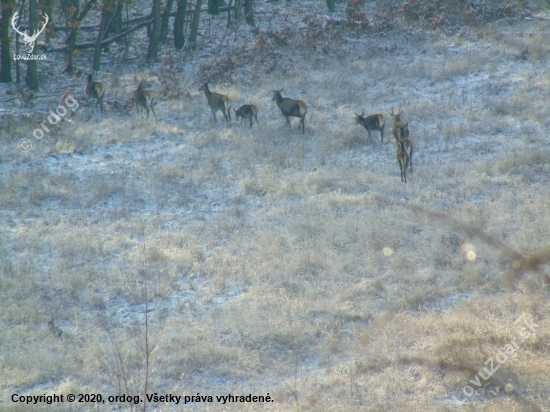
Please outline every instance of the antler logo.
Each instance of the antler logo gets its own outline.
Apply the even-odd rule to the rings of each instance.
[[[48,14],[44,13],[44,20],[42,28],[39,30],[35,30],[32,36],[28,36],[26,32],[21,32],[16,25],[16,21],[19,17],[19,10],[13,16],[11,22],[12,27],[17,33],[21,35],[26,45],[26,50],[28,55],[30,55],[34,48],[36,40],[38,37],[44,30],[49,20]]]

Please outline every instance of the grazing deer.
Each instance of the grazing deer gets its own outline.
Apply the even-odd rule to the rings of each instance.
[[[140,113],[140,107],[141,105],[141,110],[145,109],[147,112],[147,118],[149,118],[150,111],[149,108],[152,110],[156,121],[157,120],[156,115],[154,108],[153,93],[150,91],[143,90],[143,81],[141,81],[137,89],[134,91],[133,98],[134,103],[135,103],[138,114]]]
[[[385,116],[382,114],[375,114],[364,117],[364,111],[360,116],[355,112],[356,118],[356,124],[360,124],[366,129],[368,133],[369,139],[371,139],[371,130],[375,130],[380,131],[381,137],[381,143],[383,142],[384,134],[385,120]]]
[[[407,141],[397,140],[397,153],[396,157],[400,168],[401,174],[401,181],[406,183],[406,171],[410,164],[410,157],[407,151],[406,144]],[[412,171],[412,165],[411,167],[411,173]],[[412,150],[412,145],[411,148]]]
[[[207,99],[209,105],[212,111],[213,117],[217,123],[216,111],[221,110],[228,126],[231,127],[231,116],[230,111],[231,101],[228,96],[210,91],[207,83],[203,83],[198,90],[203,91]]]
[[[96,99],[96,103],[94,107],[96,107],[99,103],[101,113],[103,113],[103,99],[105,91],[105,87],[103,83],[99,82],[93,81],[93,74],[88,74],[86,89],[86,93],[88,96]]]
[[[252,128],[253,122],[253,117],[255,118],[258,125],[259,126],[258,120],[257,117],[258,110],[257,106],[253,105],[243,105],[237,110],[233,109],[235,112],[236,120],[237,120],[241,119],[241,126],[243,121],[244,120],[249,119],[250,121],[250,128]]]
[[[272,101],[276,101],[277,105],[286,119],[286,123],[290,128],[291,124],[289,118],[290,117],[296,117],[300,118],[300,122],[298,127],[302,126],[303,134],[305,134],[305,118],[307,111],[308,105],[303,101],[299,100],[295,100],[288,98],[283,98],[281,93],[285,88],[278,90],[273,90],[273,96]]]
[[[409,136],[408,123],[403,123],[400,117],[403,113],[400,107],[399,112],[395,114],[392,107],[390,114],[394,122],[392,129],[393,136],[397,140],[410,137]]]

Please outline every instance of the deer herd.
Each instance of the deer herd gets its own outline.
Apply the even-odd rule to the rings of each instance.
[[[400,170],[402,183],[407,183],[406,171],[410,168],[411,174],[413,170],[412,165],[413,145],[409,137],[408,123],[402,122],[401,117],[403,113],[400,107],[396,114],[392,108],[390,115],[393,121],[392,133],[396,144],[396,157]],[[298,128],[302,127],[302,133],[305,134],[305,117],[307,113],[308,106],[303,100],[296,100],[280,95],[284,89],[273,90],[272,101],[275,101],[279,109],[286,119],[286,125],[291,127],[289,116],[300,118]],[[226,95],[210,91],[207,83],[202,83],[198,90],[203,92],[211,109],[213,120],[217,122],[216,111],[222,111],[227,127],[231,127],[231,99]],[[131,100],[138,112],[146,110],[148,119],[150,111],[152,111],[156,121],[157,119],[154,108],[153,93],[144,89],[144,84],[142,80],[134,92]],[[386,117],[382,114],[375,114],[364,117],[364,112],[360,115],[355,113],[356,124],[362,125],[367,131],[369,139],[371,139],[371,131],[379,131],[381,136],[381,144],[384,139],[384,130]],[[93,75],[89,73],[86,88],[86,94],[96,100],[95,107],[100,106],[101,113],[103,113],[103,99],[105,92],[104,84],[93,80]],[[241,119],[241,126],[243,121],[249,120],[251,129],[255,118],[258,127],[258,106],[250,104],[244,104],[237,110],[233,109],[237,121]]]

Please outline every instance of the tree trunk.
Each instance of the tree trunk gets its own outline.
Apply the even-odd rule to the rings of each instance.
[[[252,26],[254,26],[253,10],[254,0],[244,0],[244,6],[245,16],[246,23]]]
[[[336,0],[326,0],[326,2],[329,12],[331,12],[331,13],[335,11],[335,4]]]
[[[163,12],[161,25],[160,40],[161,43],[166,43],[168,32],[168,28],[170,15],[174,0],[168,0],[167,3],[165,11]]]
[[[218,0],[208,0],[208,13],[211,15],[219,15],[219,7]]]
[[[115,11],[115,0],[103,0],[103,8],[100,22],[100,26],[94,49],[93,63],[92,68],[97,71],[100,69],[101,61],[101,53],[102,51],[101,42],[103,39],[108,25],[112,15]]]
[[[122,1],[119,1],[116,6],[116,10],[109,23],[103,38],[110,37],[113,35],[117,35],[123,31],[122,11],[124,4]]]
[[[29,89],[34,90],[38,90],[39,84],[37,73],[37,61],[32,59],[27,62],[26,85]],[[37,0],[29,0],[29,32],[32,33],[37,29]],[[35,47],[31,55],[35,55],[36,47]]]
[[[160,34],[161,27],[160,6],[160,0],[153,0],[153,7],[152,11],[153,19],[153,27],[149,41],[149,45],[146,59],[150,61],[157,58],[158,54]]]
[[[184,24],[186,16],[187,0],[179,0],[177,6],[177,10],[174,23],[174,28],[173,32],[174,38],[174,46],[176,50],[181,50],[183,47],[185,42],[184,29]]]
[[[191,26],[189,40],[192,49],[196,49],[196,45],[199,25],[200,19],[200,15],[202,3],[203,0],[197,0],[196,2],[195,9]]]
[[[242,14],[242,0],[235,0],[235,10],[234,17],[235,21],[239,20],[241,18]]]
[[[0,29],[0,45],[1,49],[0,62],[1,67],[0,70],[0,83],[9,83],[13,81],[11,72],[12,64],[11,66],[10,43],[11,43],[9,32],[13,9],[10,0],[1,0],[2,14],[2,21]]]
[[[45,13],[49,16],[49,21],[53,23],[54,19],[53,17],[52,6],[52,0],[39,0],[38,5],[38,9],[43,13],[41,14]],[[51,31],[49,27],[46,27],[44,31],[45,39],[45,43],[49,43],[50,41],[50,37],[53,32],[53,25]]]
[[[65,43],[69,46],[66,52],[67,61],[67,65],[64,71],[68,73],[74,73],[73,58],[74,44],[76,44],[78,30],[77,28],[81,23],[77,21],[79,10],[79,4],[78,0],[71,0],[71,6],[68,17],[67,26],[71,27],[71,31]]]
[[[73,57],[74,49],[77,39],[78,31],[81,25],[82,20],[83,20],[93,5],[97,0],[89,0],[85,5],[82,11],[78,14],[79,5],[78,0],[72,0],[72,6],[76,11],[71,15],[70,19],[67,23],[71,30],[67,39],[64,43],[68,45],[66,52],[67,60],[67,66],[64,71],[68,73],[74,73],[73,61]]]

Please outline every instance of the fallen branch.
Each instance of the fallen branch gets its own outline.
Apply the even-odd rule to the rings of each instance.
[[[135,26],[122,33],[103,40],[100,43],[102,47],[110,44],[141,28],[146,26],[152,22],[152,17],[151,19]],[[75,44],[74,49],[84,49],[88,48],[95,47],[95,42],[88,42],[82,43]],[[66,50],[69,46],[62,46],[60,47],[50,48],[45,51],[53,51],[53,52]]]

